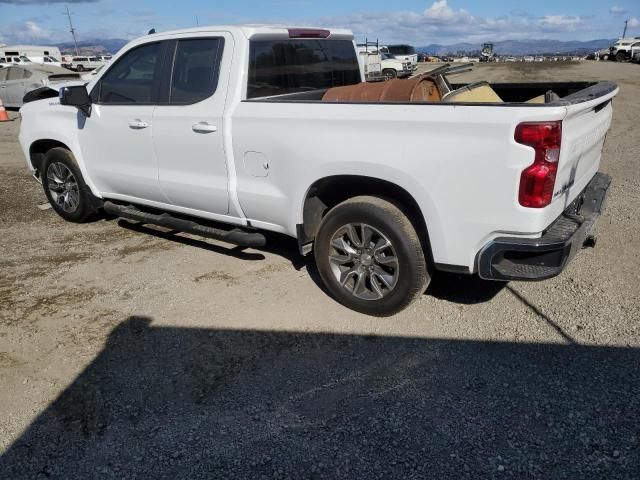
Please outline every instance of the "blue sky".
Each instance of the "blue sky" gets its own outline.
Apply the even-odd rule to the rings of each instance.
[[[615,38],[621,35],[624,19],[630,19],[629,34],[640,36],[640,0],[611,1],[539,0],[532,2],[510,2],[506,0],[473,1],[469,0],[386,0],[347,1],[335,0],[218,0],[214,1],[184,0],[0,0],[0,43],[55,43],[71,41],[66,18],[63,14],[66,3],[70,7],[79,39],[132,38],[145,34],[152,27],[160,31],[195,26],[197,17],[200,24],[274,23],[320,25],[352,28],[359,38],[379,38],[384,42],[408,42],[418,45],[437,43],[477,42],[527,38],[544,38],[566,40],[587,40],[599,38]]]

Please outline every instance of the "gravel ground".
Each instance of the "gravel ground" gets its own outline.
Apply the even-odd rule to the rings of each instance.
[[[482,65],[459,80],[521,81],[613,79],[621,85],[601,169],[615,178],[595,249],[584,250],[560,277],[540,283],[493,284],[470,277],[438,274],[425,295],[404,312],[388,320],[365,317],[337,305],[321,288],[312,263],[298,254],[294,240],[272,234],[265,250],[241,250],[217,242],[111,220],[82,225],[65,224],[53,211],[36,208],[46,197],[28,175],[17,142],[19,119],[0,126],[0,315],[0,478],[454,478],[637,478],[640,471],[640,280],[639,276],[640,178],[637,161],[640,156],[640,65],[587,62],[568,65],[528,64]]]

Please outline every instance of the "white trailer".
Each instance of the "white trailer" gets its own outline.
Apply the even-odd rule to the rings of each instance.
[[[0,57],[9,58],[11,59],[25,57],[29,60],[34,63],[50,65],[61,66],[61,53],[58,47],[48,46],[22,45],[13,45],[0,47]]]

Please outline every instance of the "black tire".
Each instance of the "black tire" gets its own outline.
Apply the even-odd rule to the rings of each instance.
[[[382,73],[385,80],[391,80],[396,78],[397,77],[397,73],[396,70],[392,69],[384,69]]]
[[[85,69],[84,68],[82,65],[78,65],[76,68],[77,71],[80,72],[84,72]]]
[[[70,222],[77,223],[84,223],[96,215],[98,211],[96,199],[91,193],[84,181],[81,173],[71,152],[64,148],[58,147],[48,151],[42,164],[41,177],[44,190],[48,200],[52,207],[61,217]],[[62,185],[51,177],[59,179],[55,174],[55,170],[60,168],[59,164],[63,164],[74,177]],[[54,190],[66,187],[67,182],[70,186],[68,193],[73,193],[73,204],[66,204]],[[76,189],[72,189],[75,182]]]
[[[314,254],[319,273],[325,285],[334,298],[350,309],[373,316],[390,316],[403,310],[426,290],[430,280],[427,264],[420,240],[412,223],[398,207],[388,201],[372,196],[359,196],[345,201],[331,209],[322,220],[314,245]],[[332,266],[329,256],[338,252],[332,245],[332,241],[347,224],[353,224],[369,226],[390,241],[397,261],[397,273],[395,285],[388,290],[382,298],[362,299],[354,294],[357,272],[353,278],[353,289],[340,283],[335,268],[353,269],[358,268],[370,269],[378,266],[376,253],[371,255],[373,240],[371,240],[367,262],[374,261],[374,267],[362,267],[364,260],[355,253],[353,257],[358,257],[358,263],[353,266]],[[370,274],[367,280],[370,290],[374,290],[372,283],[375,279]],[[379,288],[382,283],[376,280]]]
[[[623,52],[617,52],[615,58],[617,62],[625,62],[627,58],[625,53]]]

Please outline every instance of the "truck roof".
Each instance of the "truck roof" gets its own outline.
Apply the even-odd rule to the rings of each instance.
[[[245,36],[248,39],[258,36],[263,37],[278,37],[285,36],[289,39],[289,29],[310,31],[319,30],[326,30],[330,32],[329,39],[353,39],[353,35],[352,30],[321,27],[315,26],[302,26],[263,24],[244,24],[242,25],[223,25],[201,26],[187,29],[183,29],[156,33],[137,39],[140,40],[153,36],[158,38],[175,35],[205,33],[215,31],[227,31],[231,33]]]

